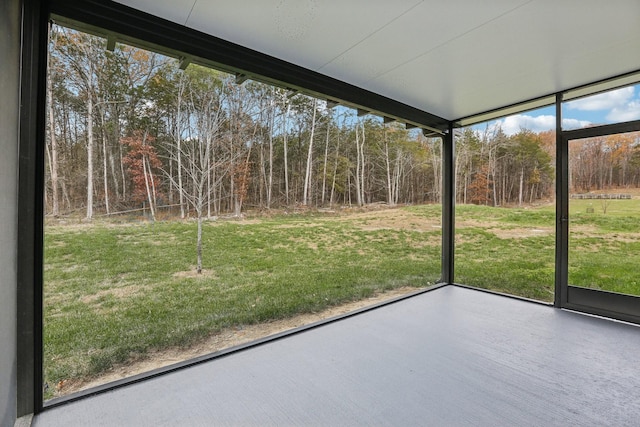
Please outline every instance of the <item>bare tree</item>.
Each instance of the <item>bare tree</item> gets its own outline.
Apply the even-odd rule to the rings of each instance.
[[[49,163],[51,180],[52,194],[52,213],[54,217],[59,216],[59,190],[58,167],[58,145],[56,133],[54,108],[53,107],[54,99],[52,79],[54,78],[53,63],[54,55],[48,55],[48,69],[50,70],[47,76],[47,116],[49,127],[49,134],[50,150],[46,150],[49,155]],[[51,50],[55,50],[57,41],[57,33],[54,26],[50,25],[50,38],[52,45]]]
[[[303,205],[308,205],[310,200],[311,181],[312,167],[312,158],[315,127],[316,123],[317,99],[314,98],[313,104],[313,108],[310,134],[307,154],[306,169],[304,185],[303,194]]]
[[[327,121],[326,134],[324,155],[323,168],[322,186],[321,201],[322,206],[324,206],[325,202],[326,187],[327,175],[327,170],[328,156],[330,135],[331,123],[331,116],[330,111],[327,114]]]
[[[389,142],[387,138],[386,125],[387,124],[383,124],[384,153],[385,164],[386,168],[387,188],[387,203],[391,206],[395,205],[394,188],[392,185],[392,181],[390,163]]]
[[[365,190],[364,192],[365,182],[364,178],[365,174],[365,156],[364,152],[365,138],[365,131],[364,122],[358,122],[355,127],[356,160],[356,174],[355,178],[356,192],[356,200],[358,205],[361,206],[365,204]],[[359,130],[362,129],[362,136],[359,135]]]
[[[166,177],[178,187],[184,200],[191,205],[196,214],[197,226],[196,248],[197,256],[196,270],[199,275],[202,271],[202,245],[203,223],[206,216],[206,204],[211,194],[215,193],[215,189],[229,172],[230,159],[218,158],[216,161],[212,161],[213,142],[221,139],[220,129],[222,116],[222,109],[212,110],[205,128],[201,128],[198,137],[182,141],[179,151],[184,167],[183,172],[192,182],[192,186],[179,186],[174,176],[167,170],[163,170]],[[212,182],[213,170],[227,168],[223,173],[218,172],[215,176],[215,181]]]

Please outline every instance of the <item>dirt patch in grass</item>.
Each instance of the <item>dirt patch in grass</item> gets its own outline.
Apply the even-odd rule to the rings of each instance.
[[[640,233],[623,233],[625,234],[619,233],[621,234],[612,234],[607,237],[611,239],[621,243],[634,243],[640,241]]]
[[[499,228],[490,228],[486,231],[493,233],[498,237],[502,239],[525,238],[544,236],[554,233],[553,229],[549,227],[541,227],[537,228],[511,228],[507,229]]]
[[[275,229],[291,229],[304,227],[305,228],[321,227],[324,224],[312,222],[298,222],[300,223],[284,224],[280,224],[273,227]],[[261,221],[257,220],[255,221],[259,222]]]
[[[232,216],[233,217],[218,217],[209,219],[205,219],[204,223],[210,226],[217,226],[228,223],[232,223],[240,225],[247,225],[258,224],[262,222],[262,220],[258,218],[248,218]]]
[[[211,270],[201,269],[201,273],[197,273],[196,267],[194,265],[191,269],[174,273],[172,276],[176,278],[187,278],[200,279],[216,277],[215,271]]]
[[[507,227],[495,221],[484,221],[472,219],[456,222],[456,228],[460,229],[469,228],[478,228],[493,234],[502,239],[524,238],[546,236],[554,233],[556,231],[551,227],[544,227],[544,226],[532,228],[533,227]]]
[[[398,208],[390,208],[379,210],[355,213],[347,216],[336,217],[336,221],[342,221],[353,222],[354,226],[366,231],[387,230],[402,230],[424,232],[430,232],[441,228],[440,222],[439,218],[428,218],[413,212]]]
[[[500,225],[500,223],[493,221],[486,221],[471,219],[464,220],[456,220],[456,228],[474,228],[489,229],[498,228]]]
[[[191,359],[228,348],[254,341],[258,339],[343,314],[416,291],[418,289],[411,287],[403,287],[381,293],[369,298],[333,307],[316,313],[304,314],[285,319],[260,324],[229,328],[222,331],[197,344],[187,348],[170,348],[165,350],[150,352],[144,356],[132,360],[128,363],[114,367],[101,376],[95,378],[66,380],[55,385],[55,396],[65,395],[90,388]]]
[[[149,288],[145,286],[131,285],[127,285],[129,286],[116,287],[99,291],[93,294],[82,296],[80,299],[80,301],[86,304],[92,304],[104,297],[112,296],[118,299],[123,299],[132,297],[136,296],[149,289]]]
[[[598,231],[597,227],[596,227],[592,225],[580,225],[570,224],[569,227],[569,231],[572,233],[577,233],[581,234],[585,236],[593,236],[597,235],[597,231]]]

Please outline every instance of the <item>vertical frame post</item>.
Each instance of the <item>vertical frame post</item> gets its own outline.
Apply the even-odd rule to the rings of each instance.
[[[442,245],[441,282],[448,284],[454,283],[454,261],[455,217],[455,141],[453,124],[450,122],[448,132],[442,137],[442,183]]]
[[[43,404],[43,338],[42,331],[43,261],[44,169],[46,70],[48,4],[47,0],[22,0],[21,88],[20,101],[18,199],[18,255],[17,270],[18,294],[17,391],[17,413],[18,417],[41,411]]]
[[[555,285],[554,306],[560,308],[565,306],[567,302],[568,286],[568,278],[569,210],[569,151],[567,139],[563,137],[562,126],[562,93],[556,94],[556,245],[555,268]]]

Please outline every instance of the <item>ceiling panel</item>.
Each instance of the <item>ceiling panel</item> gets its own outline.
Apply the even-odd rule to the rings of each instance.
[[[216,1],[198,0],[188,21],[188,26],[196,29],[316,71],[326,63],[333,60],[414,7],[420,4],[421,0],[373,1],[367,0],[331,1],[307,0],[266,0],[243,2],[224,0]]]
[[[197,0],[184,0],[180,1],[172,0],[115,0],[119,3],[127,5],[146,12],[180,24],[185,25],[193,7]]]
[[[446,1],[394,0],[201,0],[176,1],[166,0],[120,0],[119,2],[171,20],[378,93],[409,105],[449,119],[458,119],[640,69],[640,0],[450,0]]]
[[[568,2],[537,1],[529,3],[433,50],[365,84],[364,87],[387,96],[399,97],[412,106],[419,102],[423,109],[448,118],[458,118],[501,107],[613,76],[640,69],[640,2],[612,2],[628,6],[620,8],[611,7],[611,2],[581,1],[582,8],[557,6]]]
[[[442,45],[467,33],[528,2],[529,0],[516,1],[506,0],[488,2],[470,2],[466,0],[451,0],[446,2],[423,2],[376,33],[372,35],[349,51],[322,67],[319,71],[340,79],[352,80],[357,84],[363,84],[437,48]],[[450,19],[442,19],[442,17],[453,17]],[[361,64],[368,64],[365,69]]]

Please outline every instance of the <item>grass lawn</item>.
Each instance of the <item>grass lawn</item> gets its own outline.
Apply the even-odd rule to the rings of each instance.
[[[606,202],[599,200],[570,200],[569,283],[573,285],[634,295],[640,295],[640,276],[638,268],[640,264],[640,197],[629,200],[611,200]]]
[[[63,380],[97,375],[114,365],[161,348],[190,345],[224,328],[259,323],[307,312],[315,312],[327,307],[367,297],[377,292],[404,286],[424,287],[436,282],[440,276],[440,245],[439,206],[428,206],[415,213],[387,210],[349,216],[321,215],[284,215],[256,220],[208,222],[204,230],[203,266],[205,270],[201,276],[194,274],[196,222],[170,222],[47,226],[45,236],[45,276],[44,339],[45,381],[53,386]]]
[[[496,208],[483,206],[466,205],[457,207],[456,225],[455,282],[548,302],[553,300],[554,290],[555,246],[554,211],[546,209],[530,209]]]
[[[549,302],[553,301],[555,262],[555,205],[549,205],[536,208],[496,208],[483,206],[464,205],[456,207],[456,282]],[[640,197],[629,200],[610,200],[606,202],[600,200],[570,199],[569,284],[578,286],[636,295],[640,295],[640,277],[637,267],[640,263]]]
[[[195,223],[175,221],[143,223],[46,224],[45,241],[44,367],[46,383],[53,385],[65,380],[97,376],[115,365],[143,357],[149,352],[171,347],[187,347],[224,329],[285,318],[368,297],[377,292],[404,286],[424,287],[436,282],[440,276],[440,205],[429,205],[342,214],[279,215],[241,221],[211,221],[204,226],[204,274],[195,275]],[[553,299],[555,226],[554,206],[522,209],[463,205],[456,208],[456,282],[546,301]],[[640,295],[640,282],[636,273],[640,260],[640,199],[610,201],[605,214],[595,200],[571,200],[570,284]]]

